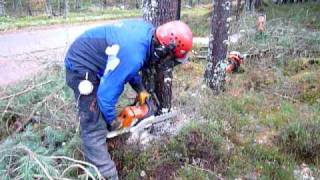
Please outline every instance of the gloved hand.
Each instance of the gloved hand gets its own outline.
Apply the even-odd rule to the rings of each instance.
[[[146,90],[142,90],[144,91],[139,92],[136,98],[136,102],[139,102],[139,105],[144,105],[145,104],[147,99],[149,99],[150,95]]]
[[[121,129],[123,126],[122,122],[117,118],[115,119],[114,119],[108,129],[110,130],[108,131],[113,131]]]

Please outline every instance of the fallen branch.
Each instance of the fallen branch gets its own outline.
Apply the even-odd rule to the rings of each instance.
[[[285,95],[279,94],[281,93],[273,92],[269,92],[270,90],[269,91],[263,88],[260,88],[260,90],[261,90],[265,93],[274,95],[279,97],[290,101],[294,103],[298,103],[300,101],[298,100],[293,98]]]
[[[38,164],[49,180],[53,180],[55,179],[51,176],[50,175],[46,168],[44,166],[39,160],[36,156],[36,154],[34,153],[28,148],[26,146],[20,145],[21,146],[17,146],[16,149],[21,149],[27,152],[31,158],[35,160],[37,164]]]
[[[20,92],[7,96],[2,97],[1,96],[0,101],[3,100],[4,100],[14,97],[24,94],[30,91],[31,91],[31,90],[44,85],[49,83],[53,81],[51,80],[48,81],[40,84],[34,85],[33,86],[26,89]]]
[[[103,178],[96,166],[95,166],[92,164],[84,161],[72,159],[72,158],[64,156],[51,156],[48,158],[55,159],[63,159],[74,162],[78,164],[83,164],[85,165],[93,168],[97,174],[99,179],[103,179]]]
[[[212,171],[208,169],[204,169],[190,164],[187,164],[187,166],[188,166],[195,169],[202,171],[204,171],[208,173],[218,179],[219,179],[221,178]]]
[[[74,164],[68,167],[67,167],[62,173],[61,175],[62,179],[66,172],[68,172],[70,169],[75,168],[79,168],[81,169],[86,173],[87,177],[86,179],[88,179],[88,175],[92,180],[96,180],[90,171],[89,171],[83,166],[79,164]]]

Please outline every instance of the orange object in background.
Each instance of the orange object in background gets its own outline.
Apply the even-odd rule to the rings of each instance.
[[[265,31],[266,19],[266,15],[260,15],[257,17],[256,24],[256,28],[258,32],[263,32]]]
[[[123,110],[118,116],[118,120],[122,122],[123,129],[124,128],[129,127],[138,120],[141,119],[146,116],[149,110],[148,111],[148,107],[145,103],[145,105],[135,106],[129,106],[123,109]]]
[[[231,51],[228,56],[228,62],[229,62],[226,68],[226,72],[228,73],[232,73],[233,72],[240,67],[240,64],[243,64],[243,57],[239,52],[235,51]]]

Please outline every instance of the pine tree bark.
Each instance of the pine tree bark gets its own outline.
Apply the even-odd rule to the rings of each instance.
[[[207,85],[216,93],[218,93],[224,89],[225,77],[225,66],[224,61],[226,57],[227,53],[228,31],[229,23],[228,25],[227,19],[230,15],[231,11],[231,1],[227,0],[215,0],[213,7],[211,27],[211,34],[209,43],[209,47],[208,64],[204,75]]]
[[[177,11],[179,3],[178,0],[143,0],[143,18],[148,21],[152,22],[155,26],[158,26],[162,24],[176,19],[177,15]]]
[[[177,7],[178,5],[177,10],[177,15],[176,20],[180,20],[181,18],[181,0],[178,0],[178,2]]]
[[[157,113],[160,114],[171,110],[172,90],[172,76],[173,64],[169,66],[164,66],[160,64],[150,64],[150,69],[142,70],[142,77],[147,90],[155,96],[156,96],[156,101],[159,109]],[[143,0],[143,16],[144,20],[151,22],[156,27],[167,22],[178,19],[178,11],[181,1],[175,0]]]
[[[0,16],[5,16],[6,15],[5,6],[5,1],[4,0],[0,0]]]

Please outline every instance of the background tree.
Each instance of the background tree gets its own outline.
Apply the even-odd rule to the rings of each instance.
[[[78,10],[81,8],[81,0],[75,0],[75,9]],[[108,6],[107,5],[107,0],[103,0],[104,7]]]
[[[29,16],[32,16],[33,15],[32,8],[32,0],[28,0],[27,3],[27,12]]]
[[[237,0],[237,4],[236,15],[236,20],[239,20],[240,16],[241,4],[241,0]]]
[[[49,17],[51,17],[53,14],[52,8],[52,4],[51,0],[46,0],[45,3],[46,12]]]
[[[156,101],[158,105],[159,109],[158,113],[164,112],[166,111],[170,111],[171,107],[172,91],[172,76],[173,64],[170,66],[164,66],[160,64],[149,65],[156,68],[149,70],[144,70],[142,73],[144,83],[148,91],[157,97]],[[179,10],[181,5],[181,1],[175,0],[143,0],[143,17],[146,21],[150,21],[156,27],[164,23],[168,22],[172,20],[180,19],[180,14]]]
[[[254,5],[253,0],[245,0],[245,8],[247,12],[249,11],[253,11],[254,10],[253,7],[254,9],[253,3]]]
[[[227,20],[230,15],[231,9],[231,1],[227,0],[215,0],[213,4],[213,8],[211,26],[211,32],[209,44],[208,65],[205,72],[205,79],[208,86],[217,93],[224,88],[225,73],[225,65],[223,62],[226,57],[227,51],[228,33],[228,29],[229,25]]]
[[[69,0],[61,0],[60,3],[60,14],[65,18],[66,18],[69,12]]]
[[[0,0],[0,16],[4,16],[6,14],[5,9],[5,4],[4,0]]]

